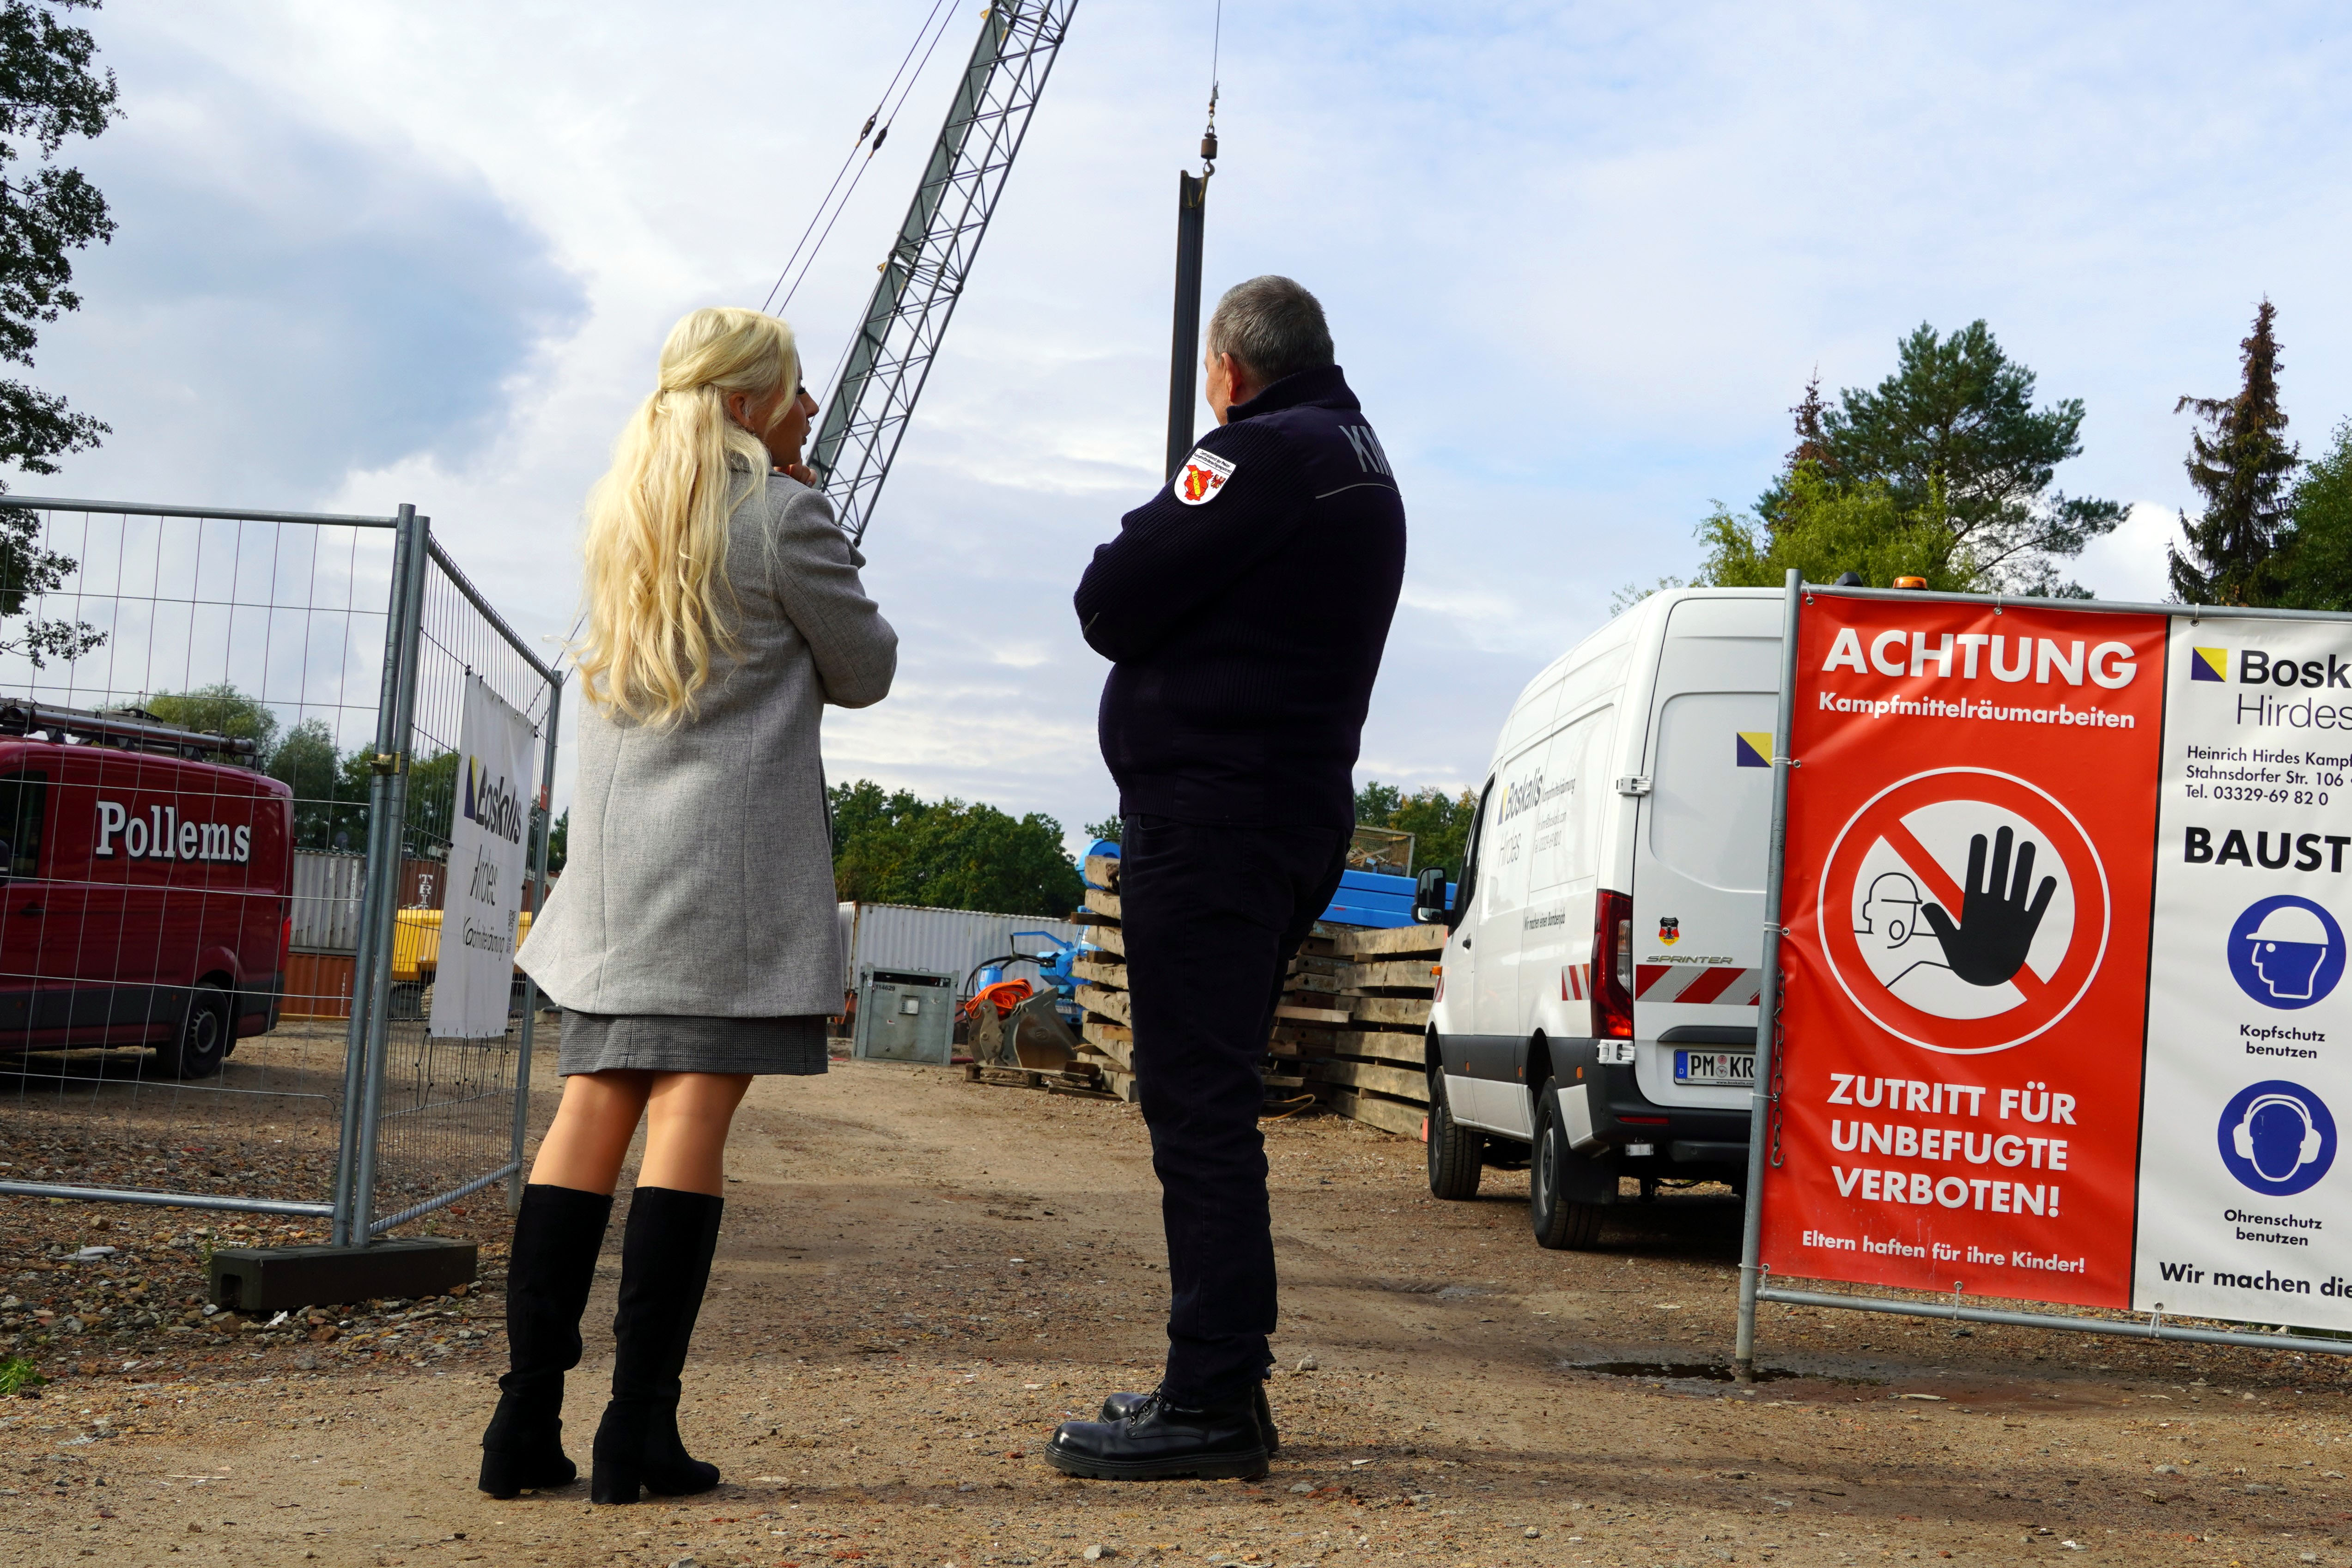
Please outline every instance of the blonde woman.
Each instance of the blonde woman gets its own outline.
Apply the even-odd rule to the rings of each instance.
[[[683,319],[664,343],[656,390],[630,419],[588,504],[584,546],[586,630],[574,654],[583,696],[569,866],[517,960],[563,1012],[561,1049],[563,1097],[531,1171],[516,1227],[507,1291],[510,1369],[485,1439],[480,1489],[500,1499],[575,1479],[560,1440],[563,1377],[583,1354],[578,1328],[624,1158],[642,1118],[647,1137],[623,1241],[612,1396],[593,1442],[593,1501],[701,1492],[718,1484],[718,1469],[688,1456],[677,1429],[681,1374],[720,1228],[723,1144],[751,1076],[825,1071],[824,1016],[838,1008],[841,966],[818,738],[824,705],[868,706],[887,695],[895,671],[896,635],[861,587],[862,564],[800,460],[813,414],[792,332],[781,320],[744,309],[702,309]]]

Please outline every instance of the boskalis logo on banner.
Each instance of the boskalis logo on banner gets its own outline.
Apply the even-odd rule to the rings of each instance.
[[[434,1037],[495,1037],[506,1032],[515,952],[520,937],[526,831],[536,754],[536,731],[527,717],[497,695],[478,675],[467,676],[459,736],[464,778],[452,804],[448,865],[450,875],[442,902],[439,951],[427,1030]]]
[[[1819,915],[1826,956],[1838,983],[1857,1007],[1893,1036],[1929,1050],[1962,1056],[2003,1051],[2045,1032],[2071,1011],[2098,973],[2108,938],[2109,892],[2098,853],[2074,816],[2048,793],[2019,777],[1989,770],[1953,767],[1913,775],[1883,790],[1854,813],[1832,846],[1821,888]]]
[[[2282,1197],[2305,1192],[2327,1173],[2336,1152],[2337,1134],[2332,1114],[2318,1096],[2304,1086],[2282,1079],[2249,1085],[2228,1102],[2219,1121],[2219,1144],[2223,1165],[2242,1185],[2263,1196]]]

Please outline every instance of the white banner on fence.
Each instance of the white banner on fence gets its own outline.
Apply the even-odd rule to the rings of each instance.
[[[2144,1148],[2132,1300],[2136,1309],[2340,1330],[2352,1328],[2352,1237],[2336,1117],[2352,1105],[2352,984],[2346,984],[2347,922],[2352,911],[2352,627],[2335,623],[2173,617],[2170,627],[2143,1112]]]
[[[431,1036],[480,1038],[500,1036],[506,1031],[526,858],[526,837],[537,747],[535,731],[529,719],[497,696],[478,675],[467,675],[459,739],[460,768],[454,794],[448,870],[444,896],[440,948],[428,1027]]]

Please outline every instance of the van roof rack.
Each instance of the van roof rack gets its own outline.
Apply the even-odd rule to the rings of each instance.
[[[106,710],[84,710],[17,698],[0,698],[0,736],[35,738],[58,742],[77,741],[156,754],[173,755],[197,760],[217,757],[237,760],[252,766],[258,752],[255,741],[170,725],[150,711],[135,707]]]

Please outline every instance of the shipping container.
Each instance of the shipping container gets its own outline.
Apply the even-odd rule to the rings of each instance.
[[[361,906],[365,877],[365,856],[354,853],[297,849],[293,858],[292,948],[299,952],[353,954],[357,949]]]
[[[960,986],[978,964],[1016,951],[1037,952],[1052,946],[1033,937],[1016,943],[1013,933],[1042,931],[1071,943],[1083,941],[1083,928],[1069,921],[1038,917],[862,902],[843,902],[837,907],[845,960],[841,986],[845,999],[852,993],[864,968],[954,973]],[[1026,963],[1008,967],[1007,977],[1036,978],[1036,966]]]

